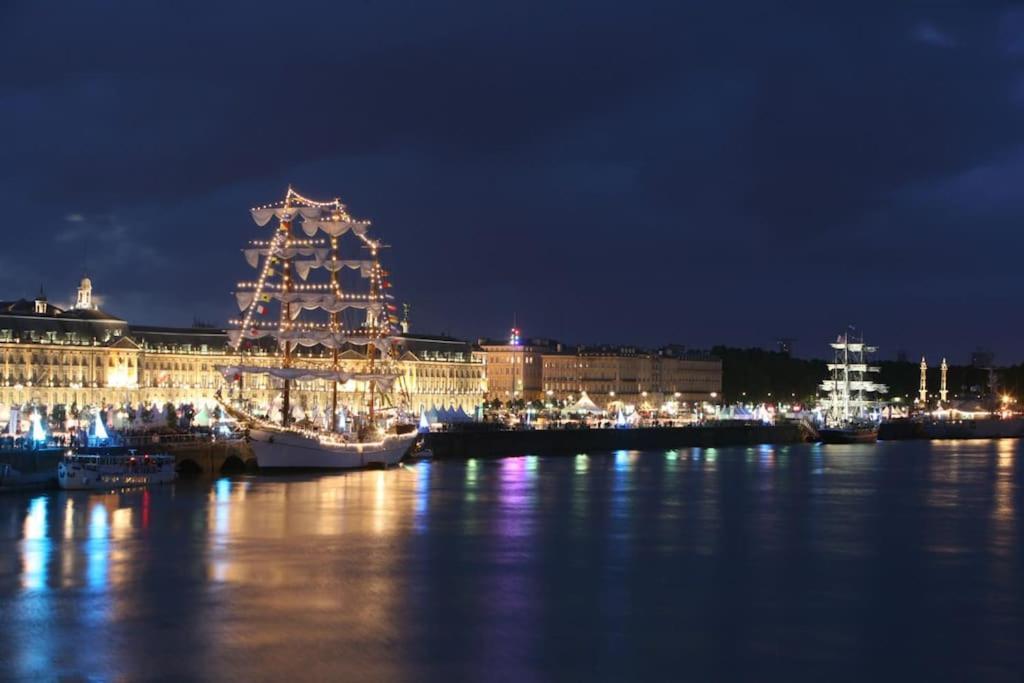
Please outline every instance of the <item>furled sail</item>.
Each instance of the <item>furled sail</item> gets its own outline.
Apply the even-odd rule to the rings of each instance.
[[[330,253],[329,248],[307,247],[291,247],[273,250],[274,249],[263,247],[265,248],[252,248],[244,249],[243,252],[247,262],[252,267],[258,267],[260,256],[268,256],[272,255],[283,260],[289,260],[297,256],[309,257],[313,257],[314,261],[322,261],[327,259]]]
[[[370,344],[386,353],[391,348],[392,340],[388,337],[380,337],[358,334],[348,334],[335,332],[331,330],[288,330],[282,331],[266,328],[252,328],[244,330],[229,330],[227,333],[232,346],[237,347],[243,339],[257,339],[267,337],[273,337],[282,341],[287,341],[305,347],[310,347],[319,345],[329,349],[339,348],[347,344],[362,346]]]
[[[262,227],[266,225],[272,218],[276,217],[280,220],[287,221],[291,221],[301,215],[305,220],[315,219],[319,217],[322,211],[319,207],[283,207],[257,208],[251,210],[251,214],[256,224]]]
[[[323,268],[331,272],[338,272],[343,268],[358,269],[362,277],[367,278],[371,277],[373,266],[373,262],[368,260],[354,259],[340,260],[315,259],[313,260],[297,260],[293,262],[296,271],[303,280],[307,279],[311,269],[316,268]]]
[[[350,381],[364,381],[385,382],[389,384],[395,379],[396,375],[385,373],[369,373],[347,372],[339,370],[302,368],[286,368],[245,365],[216,365],[215,367],[225,378],[230,378],[245,374],[260,374],[282,379],[302,381],[317,380],[336,381],[342,383]]]
[[[338,237],[344,234],[350,230],[360,237],[365,236],[371,222],[367,221],[355,220],[349,218],[342,218],[338,219],[332,218],[315,219],[306,218],[302,224],[302,228],[306,235],[312,237],[319,230],[333,237]]]

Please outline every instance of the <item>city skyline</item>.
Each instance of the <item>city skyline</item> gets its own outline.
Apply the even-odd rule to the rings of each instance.
[[[1012,315],[1017,183],[1024,155],[1019,76],[1021,13],[991,6],[979,11],[912,3],[896,8],[813,8],[769,14],[752,3],[723,10],[684,5],[659,11],[591,2],[585,14],[525,3],[509,8],[433,5],[394,13],[371,3],[322,12],[290,50],[270,51],[258,37],[266,26],[286,25],[302,9],[252,3],[244,14],[204,7],[202,23],[179,13],[116,3],[105,8],[10,6],[4,11],[12,36],[0,49],[17,68],[0,78],[7,101],[0,118],[10,135],[1,194],[11,222],[0,277],[4,297],[30,296],[42,280],[55,301],[68,295],[83,272],[94,276],[108,306],[130,320],[185,326],[195,317],[221,325],[233,314],[229,291],[246,269],[237,245],[252,232],[246,209],[280,196],[289,183],[315,196],[339,196],[393,247],[387,255],[398,300],[410,303],[417,328],[464,338],[503,335],[515,315],[530,335],[608,343],[768,346],[779,336],[795,337],[798,356],[821,356],[828,341],[852,322],[878,343],[883,355],[967,357],[978,346],[992,349],[1000,363],[1020,363],[1020,324]],[[47,43],[34,40],[33,25],[47,25]]]

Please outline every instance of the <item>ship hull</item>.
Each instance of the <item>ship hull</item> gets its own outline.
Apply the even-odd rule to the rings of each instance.
[[[843,444],[876,443],[878,436],[878,429],[833,428],[819,430],[819,436],[822,443],[829,444]]]
[[[406,454],[416,438],[415,432],[401,435],[390,435],[381,442],[366,444],[327,445],[320,443],[317,439],[286,431],[252,430],[250,434],[250,444],[261,470],[350,470],[396,466]]]

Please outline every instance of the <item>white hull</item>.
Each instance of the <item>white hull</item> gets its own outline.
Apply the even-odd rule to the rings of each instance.
[[[400,435],[389,435],[380,442],[361,444],[322,444],[318,439],[291,432],[253,429],[250,433],[250,445],[261,469],[287,468],[294,469],[331,469],[338,470],[393,466],[398,464],[409,449],[417,436],[416,432]]]
[[[148,466],[130,465],[126,462],[118,463],[110,462],[90,463],[66,459],[58,465],[57,479],[60,487],[67,490],[84,490],[111,489],[169,483],[175,481],[176,475],[173,459],[165,462],[154,463]]]

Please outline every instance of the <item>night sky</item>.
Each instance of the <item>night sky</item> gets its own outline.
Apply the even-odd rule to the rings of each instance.
[[[851,323],[892,357],[898,349],[963,362],[974,347],[992,348],[999,363],[1024,361],[1020,263],[1024,171],[1024,13],[984,2],[985,9],[947,9],[939,3],[790,3],[673,3],[432,2],[238,3],[233,12],[207,2],[7,2],[0,4],[1,198],[7,212],[0,261],[0,298],[31,297],[43,283],[52,301],[68,303],[83,272],[90,274],[107,310],[138,323],[188,325],[195,316],[219,325],[234,314],[233,283],[251,273],[238,249],[268,234],[249,219],[248,207],[280,199],[289,183],[314,198],[339,196],[386,241],[397,300],[411,303],[414,330],[467,337],[504,336],[516,315],[524,334],[580,342],[771,345],[778,336],[794,337],[799,355],[824,355],[827,342]]]

